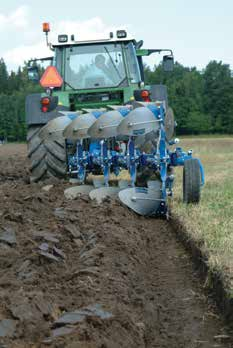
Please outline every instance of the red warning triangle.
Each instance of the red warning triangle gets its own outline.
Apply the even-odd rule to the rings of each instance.
[[[63,83],[63,80],[56,68],[55,66],[51,66],[47,67],[40,80],[40,82],[41,86],[45,88],[56,87],[61,87]]]

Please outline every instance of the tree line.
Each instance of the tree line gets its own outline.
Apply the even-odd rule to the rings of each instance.
[[[0,62],[0,139],[5,139],[8,141],[25,141],[27,134],[27,128],[25,120],[25,99],[28,94],[40,91],[41,90],[40,86],[34,84],[28,80],[27,75],[27,70],[26,63],[24,67],[19,67],[16,72],[12,71],[8,73],[7,67],[3,59],[1,57]]]
[[[222,133],[233,134],[233,79],[229,65],[215,61],[211,61],[201,73],[195,68],[185,67],[176,62],[174,67],[174,71],[169,73],[163,71],[162,65],[152,68],[145,66],[145,82],[149,84],[165,84],[168,88],[169,103],[174,111],[177,123],[177,135],[182,134],[195,134]],[[40,86],[28,81],[26,64],[15,72],[8,73],[7,67],[3,59],[0,59],[0,139],[4,138],[10,141],[26,141],[27,127],[25,121],[25,98],[28,94],[41,91]]]
[[[176,117],[177,125],[177,134],[205,134],[222,133],[233,134],[233,77],[229,65],[215,61],[211,61],[202,72],[198,71],[195,67],[191,68],[185,67],[178,63],[175,63],[174,72],[164,72],[161,65],[151,70],[148,66],[145,70],[146,81],[150,84],[155,84],[159,83],[167,85],[168,89],[169,104],[173,109]]]

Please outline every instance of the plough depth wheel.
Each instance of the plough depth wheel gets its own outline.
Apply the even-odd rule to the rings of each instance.
[[[199,203],[200,199],[201,179],[200,168],[199,161],[196,159],[190,158],[192,159],[187,160],[184,162],[183,175],[183,201],[188,204],[191,203]]]

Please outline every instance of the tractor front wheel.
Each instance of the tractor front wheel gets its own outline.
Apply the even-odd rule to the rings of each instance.
[[[193,158],[188,160],[187,159],[184,163],[183,174],[183,202],[187,204],[192,203],[199,203],[200,199],[201,178],[200,175],[200,168],[198,160]]]

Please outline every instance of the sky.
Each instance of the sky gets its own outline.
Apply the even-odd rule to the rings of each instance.
[[[58,34],[75,34],[76,40],[108,37],[109,32],[124,28],[137,40],[144,39],[144,48],[171,48],[177,61],[186,66],[195,66],[200,70],[204,68],[210,60],[223,61],[233,67],[233,0],[196,0],[192,1],[186,0],[105,0],[68,0],[64,1],[46,0],[8,0],[0,3],[0,57],[3,57],[9,70],[14,70],[26,60],[33,58],[40,58],[51,54],[46,47],[44,35],[42,31],[42,22],[49,22],[51,26],[51,33],[50,38],[53,43]],[[154,55],[150,59],[149,64],[156,64],[160,61],[161,57]]]

